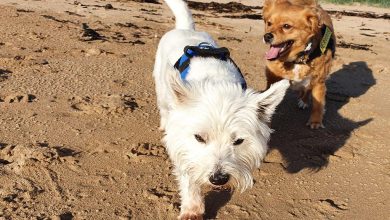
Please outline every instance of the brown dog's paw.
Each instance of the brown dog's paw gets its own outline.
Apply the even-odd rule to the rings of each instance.
[[[308,126],[312,129],[314,129],[325,128],[325,127],[322,122],[315,122],[310,120],[305,124]]]
[[[178,218],[178,220],[203,220],[203,215],[201,214],[196,213],[192,212],[185,212],[181,214]]]

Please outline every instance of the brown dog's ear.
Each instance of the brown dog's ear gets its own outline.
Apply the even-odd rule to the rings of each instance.
[[[290,3],[294,5],[302,5],[307,6],[316,7],[318,4],[317,0],[289,0]]]
[[[276,4],[289,3],[290,4],[292,3],[288,0],[274,0],[273,2]]]
[[[268,8],[270,7],[274,4],[279,4],[287,2],[290,2],[287,0],[264,0],[263,5],[263,10],[264,8]]]
[[[319,30],[320,26],[320,22],[318,13],[316,12],[316,8],[315,10],[314,8],[307,12],[306,13],[306,21],[308,22],[308,26],[310,26],[311,30],[315,33]]]
[[[270,7],[274,1],[275,0],[265,0],[263,3],[263,10],[266,8]]]
[[[268,18],[269,11],[272,6],[273,2],[273,0],[265,0],[263,3],[263,19],[265,23]]]
[[[269,18],[270,10],[272,10],[272,8],[273,8],[276,1],[277,0],[264,0],[263,5],[263,20],[265,21]]]

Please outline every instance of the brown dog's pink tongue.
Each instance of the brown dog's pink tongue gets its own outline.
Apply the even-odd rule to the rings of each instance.
[[[267,51],[265,55],[266,59],[270,60],[273,59],[274,59],[278,57],[280,50],[284,47],[272,46],[271,46],[268,52]]]

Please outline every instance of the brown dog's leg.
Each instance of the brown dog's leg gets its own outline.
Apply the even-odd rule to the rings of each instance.
[[[266,89],[270,88],[271,85],[281,80],[282,80],[282,78],[275,75],[272,71],[267,68],[269,67],[266,67],[266,72],[265,70],[267,81],[267,85]]]
[[[312,90],[312,102],[313,102],[311,115],[309,120],[307,124],[312,129],[324,128],[322,121],[324,112],[325,102],[326,87],[324,82],[319,83],[315,84]]]

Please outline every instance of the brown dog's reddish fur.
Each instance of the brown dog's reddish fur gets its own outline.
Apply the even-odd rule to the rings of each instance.
[[[312,42],[312,48],[318,48],[323,35],[321,29],[324,25],[328,26],[332,32],[333,45],[335,42],[335,37],[332,22],[330,16],[319,6],[315,0],[265,0],[264,4],[263,13],[265,24],[265,33],[272,33],[273,37],[271,44],[276,45],[289,41],[293,41],[291,47],[274,60],[267,60],[266,67],[267,87],[283,78],[292,80],[292,83],[309,78],[309,84],[299,88],[301,101],[301,106],[306,107],[308,103],[310,94],[312,95],[312,109],[310,118],[307,125],[315,129],[323,127],[322,121],[324,112],[326,88],[325,81],[330,71],[331,67],[333,51],[329,48],[323,53],[311,60],[299,64],[295,61],[299,58],[299,53],[305,50],[308,42]]]

